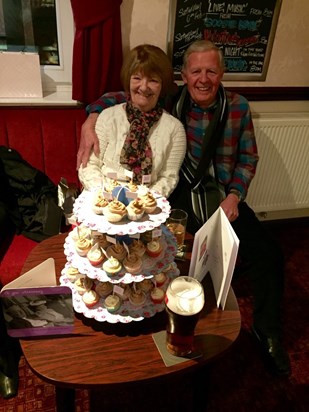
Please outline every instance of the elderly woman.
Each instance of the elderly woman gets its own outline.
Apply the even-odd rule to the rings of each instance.
[[[128,95],[128,101],[105,110],[98,116],[95,128],[100,144],[100,154],[98,158],[93,152],[86,167],[79,167],[79,178],[85,188],[89,189],[107,182],[111,173],[117,174],[117,180],[125,182],[131,177],[134,183],[140,184],[146,181],[150,182],[149,188],[168,197],[178,183],[178,173],[186,151],[186,141],[185,130],[180,122],[161,108],[159,100],[172,92],[174,88],[173,68],[166,54],[156,46],[144,44],[136,47],[129,52],[122,67],[121,74],[124,89]]]

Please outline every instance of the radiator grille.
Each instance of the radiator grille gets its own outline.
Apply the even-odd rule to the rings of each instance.
[[[255,131],[260,159],[258,165],[257,172],[250,186],[247,198],[247,202],[257,213],[264,212],[297,209],[309,208],[309,118],[291,119],[283,119],[255,119],[254,122]]]

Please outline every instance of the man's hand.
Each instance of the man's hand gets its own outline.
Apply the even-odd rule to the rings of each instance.
[[[81,137],[79,149],[77,155],[77,171],[82,163],[83,168],[87,165],[92,149],[97,157],[99,155],[100,151],[99,147],[99,143],[97,135],[95,131],[95,127],[96,121],[99,115],[98,113],[90,113],[86,120],[83,124],[81,130]]]
[[[221,203],[220,205],[223,210],[225,213],[229,221],[232,222],[236,220],[239,214],[238,207],[239,200],[237,195],[232,193],[230,193]]]

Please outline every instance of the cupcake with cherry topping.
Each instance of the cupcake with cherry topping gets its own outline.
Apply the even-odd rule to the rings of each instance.
[[[122,220],[127,214],[126,206],[121,202],[116,199],[113,199],[104,209],[104,215],[108,221],[108,222],[112,223],[116,223]]]
[[[130,253],[130,254],[126,256],[126,257],[123,261],[123,265],[125,269],[128,273],[135,274],[140,273],[142,268],[142,260],[138,255],[134,253]]]
[[[92,308],[99,302],[99,296],[97,292],[93,290],[88,290],[82,295],[82,299],[86,306],[91,309]]]

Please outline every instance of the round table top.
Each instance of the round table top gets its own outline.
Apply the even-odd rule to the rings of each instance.
[[[71,335],[51,336],[20,339],[21,344],[24,355],[32,370],[42,379],[55,385],[66,387],[93,389],[108,385],[128,384],[140,381],[149,381],[198,367],[212,361],[228,349],[237,338],[239,334],[241,322],[239,308],[232,288],[230,288],[224,312],[216,307],[214,294],[210,277],[206,276],[203,282],[205,290],[206,302],[196,329],[195,344],[199,357],[167,367],[164,362],[157,348],[152,335],[165,329],[166,315],[164,311],[142,321],[126,324],[99,322],[93,319],[89,319],[80,314],[75,313],[74,331]],[[30,253],[23,267],[23,274],[50,257],[54,259],[57,278],[59,279],[61,271],[66,263],[63,247],[67,234],[61,234],[52,237],[38,244]],[[181,274],[188,274],[189,258],[184,261],[176,261]]]

